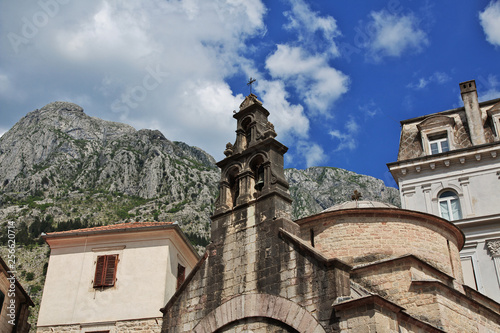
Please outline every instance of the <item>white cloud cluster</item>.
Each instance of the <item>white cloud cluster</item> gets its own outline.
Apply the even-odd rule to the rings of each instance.
[[[105,119],[125,122],[137,128],[152,128],[161,130],[168,139],[182,141],[201,147],[219,160],[226,142],[234,140],[234,120],[231,116],[243,99],[243,95],[232,90],[229,82],[240,76],[253,76],[259,78],[254,88],[267,108],[272,109],[271,118],[282,141],[291,146],[308,147],[292,153],[307,164],[324,160],[324,151],[315,143],[310,141],[310,117],[325,118],[331,117],[334,103],[349,90],[349,77],[333,66],[332,62],[340,55],[335,40],[341,33],[334,18],[314,11],[305,0],[288,0],[289,10],[283,13],[286,22],[282,27],[286,33],[278,46],[269,52],[262,67],[254,63],[253,56],[261,51],[255,37],[264,36],[268,28],[265,23],[267,10],[262,0],[249,2],[244,0],[197,0],[124,2],[109,0],[72,1],[68,0],[4,2],[0,14],[0,29],[6,32],[0,43],[0,99],[17,106],[25,105],[27,109],[17,111],[23,113],[55,100],[66,100],[82,105],[88,114]]]
[[[334,38],[341,35],[334,18],[330,16],[323,16],[316,12],[312,11],[308,3],[302,0],[290,0],[291,10],[284,13],[287,22],[283,27],[297,37],[277,45],[275,51],[268,56],[265,63],[265,67],[270,75],[272,80],[262,80],[258,81],[257,89],[260,93],[267,107],[272,108],[273,112],[272,117],[280,131],[284,129],[284,141],[296,147],[296,152],[287,154],[287,160],[303,160],[307,166],[316,165],[326,159],[325,151],[318,144],[310,140],[309,131],[310,122],[308,117],[330,117],[332,113],[332,107],[335,101],[348,91],[349,81],[348,76],[332,66],[329,62],[340,54]],[[299,104],[291,104],[290,99],[292,95]]]
[[[285,45],[278,45],[277,50],[266,60],[266,67],[274,78],[278,78],[283,80],[294,86],[297,92],[304,100],[309,109],[314,112],[327,113],[335,100],[336,100],[348,90],[348,84],[349,80],[347,76],[338,70],[330,66],[324,56],[307,54],[304,48]]]
[[[307,43],[309,48],[317,51],[321,48],[325,48],[320,51],[328,52],[335,56],[340,55],[336,44],[334,38],[340,35],[340,32],[337,26],[336,20],[330,16],[322,16],[318,13],[311,10],[307,3],[301,0],[291,0],[290,3],[293,9],[284,13],[289,22],[285,26],[286,29],[297,32],[299,41]],[[320,33],[327,42],[325,47],[325,43],[315,43],[315,34]]]
[[[424,46],[428,45],[428,40],[427,35],[423,30],[419,28],[419,23],[415,16],[410,14],[406,15],[398,15],[384,10],[376,12],[371,12],[370,30],[373,34],[364,46],[368,48],[368,54],[371,59],[378,61],[385,57],[399,57],[406,51],[421,51]]]
[[[108,0],[91,0],[83,2],[56,0],[42,0],[37,2],[5,3],[0,14],[0,26],[11,38],[1,39],[0,72],[0,94],[8,95],[10,91],[30,91],[30,98],[37,108],[53,100],[67,100],[79,103],[91,114],[102,118],[126,122],[138,128],[158,128],[170,139],[184,141],[201,147],[220,159],[225,142],[234,140],[234,121],[231,117],[232,110],[237,108],[244,96],[234,94],[227,83],[228,78],[240,72],[252,62],[247,56],[247,39],[265,33],[264,17],[267,11],[261,1],[225,0],[208,1],[198,0],[172,1],[151,0],[146,2],[124,2]]]
[[[306,163],[306,167],[319,166],[326,160],[326,156],[322,147],[315,143],[310,142],[301,140],[297,144],[297,151],[301,158],[305,159]]]
[[[437,71],[427,77],[423,77],[419,78],[416,82],[409,83],[407,86],[409,88],[413,88],[418,90],[422,89],[426,87],[430,84],[433,83],[442,84],[446,83],[451,80],[450,76],[443,72],[441,72]]]
[[[488,5],[484,10],[484,11],[479,13],[480,23],[483,28],[487,41],[493,45],[500,46],[500,1],[491,1]]]
[[[261,92],[262,99],[265,103],[266,108],[273,111],[270,116],[270,120],[274,123],[275,127],[281,129],[278,133],[283,139],[283,141],[289,141],[293,142],[294,140],[307,138],[309,134],[309,121],[304,112],[304,108],[300,105],[292,105],[288,100],[288,94],[282,81],[274,81],[260,80],[258,84],[259,91]]]

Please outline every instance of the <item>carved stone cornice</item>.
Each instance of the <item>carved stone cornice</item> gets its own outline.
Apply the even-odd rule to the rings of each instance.
[[[492,256],[500,256],[500,239],[492,239],[494,240],[490,240],[486,241],[486,245],[488,249]]]

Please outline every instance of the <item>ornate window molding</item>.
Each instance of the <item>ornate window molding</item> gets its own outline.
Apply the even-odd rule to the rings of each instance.
[[[416,126],[420,132],[422,139],[422,145],[425,155],[431,155],[441,153],[454,149],[453,134],[453,127],[455,126],[455,122],[454,118],[440,115],[438,116],[431,116],[427,118],[421,123]]]
[[[498,141],[500,138],[500,103],[496,103],[492,108],[487,111],[488,116],[490,117],[494,127],[495,135]]]

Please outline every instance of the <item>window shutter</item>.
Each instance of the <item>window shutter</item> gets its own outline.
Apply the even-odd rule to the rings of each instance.
[[[103,273],[105,270],[105,266],[106,256],[98,256],[97,259],[95,275],[94,282],[94,287],[98,287],[102,286],[103,277]]]
[[[115,281],[116,275],[116,271],[118,259],[118,255],[108,255],[107,258],[107,263],[103,286],[113,286]]]
[[[113,255],[98,256],[96,266],[94,281],[94,287],[106,287],[113,286],[115,282],[118,259],[118,255],[117,254]]]
[[[185,279],[185,267],[179,264],[178,263],[177,281],[177,285],[176,289],[179,289],[180,285],[181,286]]]

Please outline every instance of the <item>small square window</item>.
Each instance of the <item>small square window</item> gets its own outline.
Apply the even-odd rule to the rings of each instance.
[[[446,133],[442,133],[444,134],[429,136],[428,139],[431,154],[436,154],[449,151],[449,143],[448,138]]]

